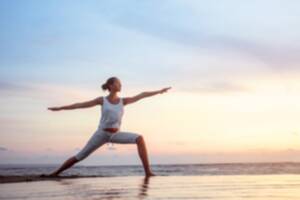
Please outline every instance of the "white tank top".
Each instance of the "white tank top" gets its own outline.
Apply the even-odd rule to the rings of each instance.
[[[101,116],[99,126],[101,129],[110,128],[120,128],[121,124],[122,117],[124,112],[123,105],[123,99],[121,98],[119,98],[119,102],[118,104],[114,104],[110,103],[107,97],[103,97],[103,104],[101,108]]]

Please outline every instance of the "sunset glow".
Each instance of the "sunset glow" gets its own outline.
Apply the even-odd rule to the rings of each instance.
[[[111,76],[118,76],[122,82],[120,97],[132,96],[144,91],[152,91],[171,86],[172,90],[163,94],[143,99],[136,103],[126,106],[121,130],[142,133],[146,140],[150,158],[153,163],[235,162],[292,161],[300,161],[300,93],[300,27],[299,2],[291,0],[285,1],[273,1],[269,0],[245,2],[230,0],[225,2],[213,1],[149,1],[145,2],[101,1],[78,2],[60,1],[41,2],[37,1],[20,1],[19,5],[6,1],[0,2],[0,66],[0,129],[0,163],[58,163],[80,150],[96,129],[99,123],[101,107],[54,112],[46,109],[51,106],[59,106],[88,100],[109,94],[102,91],[100,85]],[[118,158],[122,164],[139,163],[135,145],[117,145],[114,151],[108,150],[105,145],[82,163],[89,164],[115,164]],[[231,7],[236,7],[236,12],[228,13]]]

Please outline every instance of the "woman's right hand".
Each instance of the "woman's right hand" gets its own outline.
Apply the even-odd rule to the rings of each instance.
[[[59,107],[48,107],[49,110],[54,111],[58,111],[62,109]]]
[[[159,91],[160,94],[161,92],[161,94],[168,91],[168,90],[172,88],[173,87],[166,87],[168,88],[164,88]]]

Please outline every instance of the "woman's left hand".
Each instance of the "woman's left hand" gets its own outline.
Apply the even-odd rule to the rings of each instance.
[[[48,110],[54,111],[58,111],[61,110],[61,107],[48,107]]]

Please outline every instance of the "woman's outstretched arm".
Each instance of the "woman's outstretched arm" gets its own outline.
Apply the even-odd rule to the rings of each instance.
[[[58,107],[50,107],[47,109],[54,111],[64,110],[68,110],[82,108],[86,108],[94,106],[99,104],[102,105],[103,101],[102,97],[98,97],[89,101],[76,103],[69,105]]]
[[[149,91],[143,92],[137,95],[136,96],[123,98],[123,104],[125,105],[136,102],[137,101],[143,98],[149,97],[157,94],[161,94],[168,91],[168,90],[172,88],[170,87],[166,87],[168,88],[164,88],[160,90],[154,91]]]

